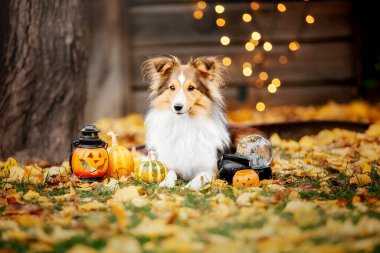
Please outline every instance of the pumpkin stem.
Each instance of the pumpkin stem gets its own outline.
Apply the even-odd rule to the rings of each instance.
[[[157,160],[155,158],[155,152],[152,150],[148,152],[148,160],[151,161]]]
[[[107,134],[109,136],[111,136],[112,140],[112,146],[117,146],[118,144],[116,136],[118,136],[111,130],[109,130]]]

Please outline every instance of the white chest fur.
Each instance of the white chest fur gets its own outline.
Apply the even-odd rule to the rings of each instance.
[[[175,171],[179,176],[186,180],[190,180],[200,172],[205,171],[213,174],[217,161],[217,150],[222,149],[229,145],[230,140],[226,127],[224,115],[221,113],[214,113],[214,117],[208,117],[202,116],[192,117],[186,114],[182,115],[177,115],[170,111],[161,112],[151,108],[146,117],[145,122],[147,129],[146,143],[149,150],[156,150],[158,159],[165,163],[168,168]]]

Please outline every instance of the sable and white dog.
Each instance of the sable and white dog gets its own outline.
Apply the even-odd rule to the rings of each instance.
[[[166,56],[146,60],[142,67],[144,76],[150,85],[150,107],[145,120],[147,128],[146,144],[148,150],[155,150],[158,159],[166,165],[169,171],[164,180],[160,183],[160,187],[174,187],[178,176],[185,180],[190,181],[186,187],[193,189],[199,189],[212,180],[216,172],[218,152],[222,151],[229,146],[230,142],[229,134],[226,125],[226,120],[224,112],[224,102],[220,90],[224,85],[222,74],[224,68],[216,57],[201,57],[190,61],[184,66],[175,56]]]

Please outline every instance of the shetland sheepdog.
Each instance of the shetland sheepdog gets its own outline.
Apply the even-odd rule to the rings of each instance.
[[[168,173],[159,186],[164,187],[174,187],[178,177],[190,182],[185,187],[195,190],[201,188],[206,184],[211,182],[217,171],[217,155],[230,146],[230,141],[224,109],[224,102],[221,92],[224,82],[222,75],[224,68],[216,57],[202,57],[191,60],[184,66],[175,56],[164,56],[147,60],[143,63],[142,70],[145,80],[149,83],[150,97],[150,106],[145,119],[145,124],[147,128],[146,143],[147,149],[156,151],[157,159],[164,163],[168,169]]]

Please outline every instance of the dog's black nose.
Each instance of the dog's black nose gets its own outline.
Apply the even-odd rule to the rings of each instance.
[[[183,105],[179,104],[175,104],[174,107],[175,110],[177,111],[181,111],[183,109]]]

